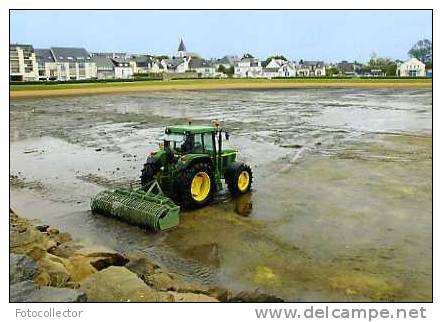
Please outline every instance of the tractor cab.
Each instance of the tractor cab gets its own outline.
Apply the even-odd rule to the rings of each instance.
[[[169,149],[175,154],[185,155],[188,154],[213,154],[216,150],[215,144],[217,139],[216,134],[218,131],[217,127],[207,126],[179,125],[166,128],[164,140],[164,148]]]
[[[160,146],[160,150],[151,152],[141,172],[141,186],[147,191],[151,182],[157,180],[162,190],[176,202],[185,208],[197,208],[208,204],[212,199],[215,192],[223,189],[223,180],[233,196],[245,193],[251,188],[252,173],[250,167],[243,163],[236,160],[237,150],[226,146],[223,141],[229,139],[228,133],[217,124],[213,126],[192,125],[190,122],[188,125],[175,125],[166,127],[163,142]]]

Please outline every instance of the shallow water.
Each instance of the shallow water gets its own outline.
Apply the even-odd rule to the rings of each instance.
[[[110,246],[123,251],[142,250],[172,270],[191,280],[228,287],[238,291],[259,289],[292,301],[430,301],[432,274],[432,99],[430,90],[300,89],[294,90],[239,90],[111,95],[13,100],[10,106],[11,174],[11,206],[24,216],[37,218],[71,232],[75,237]],[[241,149],[240,158],[252,166],[254,173],[254,188],[252,193],[236,200],[222,198],[216,203],[201,210],[183,213],[180,226],[170,231],[153,234],[114,220],[89,213],[89,200],[93,194],[116,183],[135,181],[149,151],[155,148],[166,124],[184,123],[189,116],[197,123],[208,123],[214,119],[222,120],[232,134],[230,143]]]

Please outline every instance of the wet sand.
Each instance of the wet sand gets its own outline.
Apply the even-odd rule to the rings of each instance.
[[[18,211],[70,232],[74,237],[110,247],[119,251],[141,251],[190,281],[222,286],[237,291],[259,289],[289,301],[432,301],[432,122],[431,89],[292,89],[263,91],[255,90],[161,92],[14,100],[11,104],[11,205]],[[149,151],[156,149],[165,125],[185,122],[185,117],[192,117],[197,124],[209,123],[213,119],[222,119],[232,134],[229,142],[240,149],[240,159],[251,165],[254,172],[254,188],[251,194],[238,199],[220,198],[218,202],[201,210],[183,212],[180,225],[176,229],[156,234],[108,218],[92,215],[89,210],[89,200],[94,193],[118,183],[138,180],[140,169]]]
[[[26,89],[16,86],[9,92],[12,99],[16,98],[37,97],[60,96],[86,95],[158,91],[197,90],[261,89],[320,88],[431,88],[432,84],[431,80],[407,80],[393,79],[365,80],[361,79],[353,80],[332,80],[328,79],[310,80],[301,79],[303,80],[217,80],[195,80],[163,82],[154,81],[150,82],[113,83],[99,84],[92,83],[90,84],[54,85],[47,85],[48,89],[42,89],[42,86],[38,85],[34,88],[30,84]],[[73,88],[63,88],[69,86]]]

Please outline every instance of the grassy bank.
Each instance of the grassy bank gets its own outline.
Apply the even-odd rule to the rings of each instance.
[[[295,78],[293,79],[196,79],[163,81],[110,82],[108,83],[80,83],[66,84],[10,85],[10,98],[67,95],[79,95],[132,92],[176,90],[235,89],[298,88],[320,88],[324,87],[337,88],[346,88],[350,87],[367,88],[389,88],[393,87],[402,88],[430,88],[432,85],[432,79],[343,79],[317,78]]]

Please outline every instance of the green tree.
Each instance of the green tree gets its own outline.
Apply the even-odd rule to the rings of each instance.
[[[229,76],[232,76],[234,73],[234,67],[232,66],[227,68],[223,65],[222,64],[218,67],[217,71],[225,74]]]
[[[226,73],[226,67],[224,65],[220,64],[217,70],[217,71],[222,73]]]
[[[408,52],[408,56],[414,57],[418,59],[426,64],[429,62],[432,62],[432,41],[427,39],[422,39],[424,40],[419,40]]]
[[[337,68],[333,66],[326,69],[326,75],[327,77],[331,77],[339,74],[339,72]]]
[[[225,73],[229,76],[232,76],[234,73],[234,66],[229,66],[231,67],[227,68]]]
[[[383,71],[386,75],[387,76],[396,76],[397,64],[397,63],[389,58],[377,57],[376,55],[372,55],[371,59],[370,60],[366,66],[370,69],[378,69]]]
[[[282,55],[274,55],[269,57],[268,57],[265,62],[265,66],[267,66],[273,58],[274,59],[278,59],[286,61],[289,61]]]
[[[247,58],[256,58],[251,54],[249,53],[245,53],[242,58],[242,59]]]

